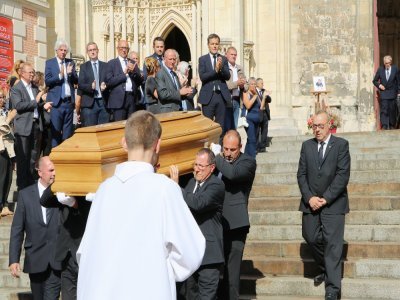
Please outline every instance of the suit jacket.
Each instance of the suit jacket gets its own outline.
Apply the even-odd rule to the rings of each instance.
[[[174,104],[178,111],[181,104],[181,99],[184,97],[181,97],[180,92],[181,86],[179,80],[177,76],[174,71],[174,76],[178,87],[177,89],[174,83],[170,74],[170,70],[163,65],[157,74],[156,73],[156,78],[158,98],[162,106],[163,105],[169,105]]]
[[[256,160],[248,155],[243,153],[241,153],[237,159],[232,163],[225,160],[222,156],[218,155],[216,157],[216,164],[218,171],[222,173],[222,178],[221,178],[225,185],[225,196],[223,208],[223,225],[225,231],[250,226],[248,212],[248,202],[249,196],[254,180],[256,169]]]
[[[78,81],[78,88],[82,97],[81,100],[81,108],[91,108],[94,102],[94,98],[98,98],[101,96],[96,94],[96,89],[92,89],[92,84],[95,79],[92,64],[90,60],[80,66],[80,69]],[[102,82],[106,82],[106,73],[107,63],[98,60],[99,86]],[[108,97],[108,89],[101,92],[102,97],[106,104]]]
[[[231,96],[227,86],[226,81],[230,79],[230,75],[227,58],[218,54],[219,57],[222,57],[223,62],[221,70],[217,73],[213,67],[209,53],[204,55],[199,58],[199,76],[202,82],[202,86],[199,95],[199,103],[206,105],[211,101],[212,96],[215,89],[220,90],[223,98],[227,107],[232,107]]]
[[[37,103],[36,98],[38,92],[38,88],[32,84],[32,89],[33,95],[35,99],[31,100],[28,92],[22,80],[21,80],[11,88],[10,97],[12,103],[12,107],[17,110],[17,114],[14,120],[14,133],[21,136],[30,136],[33,124],[34,112],[35,107],[38,111],[39,116],[39,122],[40,130],[43,131],[43,102]]]
[[[265,112],[267,116],[267,119],[270,120],[271,120],[270,114],[270,110],[269,103],[273,102],[272,101],[272,99],[269,95],[266,97],[265,106]],[[262,90],[261,91],[261,95],[260,102],[262,99],[263,94],[264,96],[265,90],[266,89],[264,89]]]
[[[349,181],[350,173],[350,160],[349,145],[347,140],[331,135],[328,145],[326,147],[324,158],[321,166],[319,169],[318,156],[318,143],[316,139],[312,139],[305,141],[302,145],[297,175],[298,183],[302,196],[299,210],[306,213],[312,212],[308,203],[312,196],[322,197],[327,201],[327,205],[322,208],[322,212],[328,214],[344,214],[349,212],[349,205],[348,200],[347,185]]]
[[[47,102],[53,102],[53,106],[57,107],[59,105],[62,94],[62,86],[64,83],[64,78],[60,79],[59,76],[60,70],[60,66],[56,57],[47,60],[45,66],[45,82],[47,87],[49,88],[47,96]],[[71,98],[74,103],[75,97],[74,86],[78,81],[78,77],[75,68],[74,62],[70,59],[66,58],[65,60],[65,64],[68,65],[68,63],[73,63],[73,67],[72,72],[68,75],[67,80],[69,86],[71,91]]]
[[[22,244],[24,237],[24,233],[26,234],[24,247],[25,249],[25,258],[23,271],[26,273],[37,273],[45,271],[50,264],[51,268],[57,270],[61,270],[61,264],[55,260],[56,247],[56,243],[58,235],[59,225],[59,210],[50,208],[50,214],[46,225],[44,222],[40,203],[38,186],[36,181],[36,183],[25,188],[18,193],[18,203],[13,220],[11,228],[9,251],[9,264],[19,263],[20,259]]]
[[[115,109],[121,109],[124,104],[126,85],[127,76],[123,71],[119,58],[111,59],[107,64],[106,79],[106,84],[109,90],[108,104],[108,108]],[[132,92],[136,94],[138,86],[142,83],[143,79],[137,64],[133,72],[128,73],[132,83]]]
[[[220,263],[224,263],[223,238],[223,232],[221,220],[225,189],[222,181],[214,175],[211,175],[201,186],[197,192],[193,194],[196,184],[196,180],[193,178],[189,181],[187,186],[183,191],[183,196],[206,240],[206,248],[202,263],[202,265]]]
[[[60,230],[56,248],[56,259],[58,262],[62,262],[70,251],[76,262],[76,253],[78,249],[85,230],[87,220],[91,205],[91,202],[86,201],[84,197],[75,197],[78,202],[78,207],[77,209],[66,206],[59,203],[56,196],[52,192],[49,186],[44,192],[40,200],[41,205],[45,207],[51,207],[59,209],[60,213]]]
[[[385,67],[382,66],[378,68],[378,69],[372,82],[377,87],[379,91],[380,97],[380,99],[390,100],[394,100],[396,99],[398,94],[400,94],[400,77],[399,70],[396,65],[392,65],[389,80],[386,79]],[[379,89],[379,88],[380,83],[381,84],[385,87],[384,91]]]

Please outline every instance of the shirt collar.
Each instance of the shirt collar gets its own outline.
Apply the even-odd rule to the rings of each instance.
[[[39,179],[37,183],[38,183],[39,196],[41,197],[43,193],[46,188],[46,187],[41,184],[40,179]]]
[[[23,83],[26,89],[27,88],[32,86],[31,83],[27,83],[22,77],[21,80]]]
[[[114,175],[120,180],[123,182],[127,182],[126,181],[140,173],[154,173],[154,168],[150,163],[139,161],[126,161],[128,162],[121,163],[117,165],[115,171]]]
[[[329,141],[331,137],[331,134],[329,134],[327,138],[324,142],[324,145],[328,145]],[[319,145],[319,142],[318,143]]]

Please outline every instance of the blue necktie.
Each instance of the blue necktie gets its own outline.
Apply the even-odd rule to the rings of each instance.
[[[64,99],[65,97],[65,70],[64,70],[62,87],[61,88],[61,98]],[[63,67],[64,61],[61,61],[60,66],[61,64],[60,69]]]

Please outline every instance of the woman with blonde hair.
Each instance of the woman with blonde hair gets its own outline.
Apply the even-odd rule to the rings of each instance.
[[[147,72],[147,77],[145,85],[145,94],[147,106],[147,110],[155,114],[160,113],[160,106],[158,98],[156,80],[155,76],[161,67],[157,59],[151,56],[145,59],[145,65]]]
[[[9,76],[7,80],[8,85],[9,83],[10,88],[14,86],[20,80],[22,65],[26,62],[22,60],[16,60],[14,63],[11,74]]]

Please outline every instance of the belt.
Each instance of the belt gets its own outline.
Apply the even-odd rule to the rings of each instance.
[[[71,97],[64,97],[66,98],[61,98],[61,102],[62,101],[64,102],[71,101]]]
[[[135,94],[131,91],[125,91],[125,94],[131,95]]]
[[[214,90],[213,92],[217,94],[221,94],[221,90]]]
[[[39,119],[37,118],[33,118],[33,122],[36,123],[34,122],[39,122]]]
[[[94,100],[102,100],[104,98],[94,98]]]

